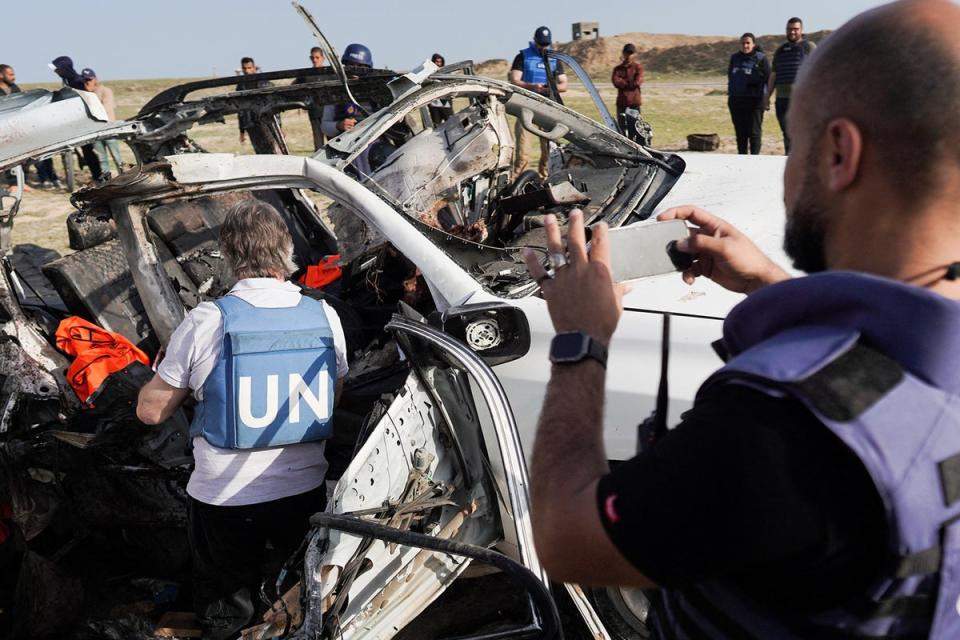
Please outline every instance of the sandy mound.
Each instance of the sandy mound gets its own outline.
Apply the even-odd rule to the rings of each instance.
[[[490,59],[475,65],[474,69],[476,74],[498,79],[506,80],[510,66],[510,61],[503,59]]]
[[[733,39],[728,38],[720,41],[655,49],[641,53],[639,58],[645,69],[658,72],[726,74],[730,56],[739,49],[739,38]],[[757,43],[771,58],[776,48],[786,39],[781,35],[757,36]],[[821,31],[806,35],[812,42],[818,42],[828,35],[828,31]],[[607,61],[612,67],[617,61]]]
[[[585,39],[558,44],[558,49],[572,55],[590,74],[607,73],[620,61],[620,54],[624,45],[632,42],[642,54],[651,50],[669,49],[682,46],[696,46],[725,39],[725,36],[694,36],[674,34],[626,33],[618,35],[603,37],[596,39]]]
[[[614,66],[620,62],[620,53],[625,44],[632,43],[638,47],[639,61],[650,71],[673,73],[725,74],[730,55],[739,49],[739,38],[726,36],[694,36],[678,34],[627,33],[613,36],[559,43],[557,48],[575,57],[590,75],[607,76]],[[501,79],[506,77],[509,67],[509,61],[504,59],[492,59],[477,64],[475,68],[479,74]],[[758,36],[758,44],[770,55],[785,38],[781,35]],[[827,35],[827,30],[808,34],[810,40],[817,42]]]

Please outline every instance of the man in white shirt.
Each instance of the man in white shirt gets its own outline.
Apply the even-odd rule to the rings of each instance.
[[[284,560],[295,551],[309,528],[308,517],[326,506],[324,440],[330,436],[332,410],[348,368],[344,334],[337,314],[327,305],[302,296],[297,286],[285,280],[295,269],[292,240],[280,215],[267,203],[254,199],[239,204],[228,214],[221,229],[220,248],[238,281],[228,294],[215,302],[204,302],[190,312],[172,336],[156,375],[140,392],[136,414],[145,424],[156,424],[168,418],[192,392],[198,402],[192,424],[195,468],[188,482],[188,528],[194,567],[194,604],[207,638],[232,637],[252,620],[267,540],[275,551],[271,560]]]

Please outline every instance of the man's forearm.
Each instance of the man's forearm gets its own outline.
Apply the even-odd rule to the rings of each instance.
[[[551,506],[556,500],[565,501],[572,494],[583,490],[609,471],[602,439],[605,383],[605,370],[598,362],[586,360],[576,364],[553,365],[552,372],[536,434],[531,466],[533,518],[541,523],[550,518]]]

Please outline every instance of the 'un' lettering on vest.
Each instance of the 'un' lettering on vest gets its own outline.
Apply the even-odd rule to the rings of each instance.
[[[301,401],[305,401],[309,409],[308,421],[325,420],[329,418],[331,413],[331,404],[328,397],[329,373],[325,370],[318,373],[316,393],[310,388],[300,374],[291,372],[288,376],[288,391],[286,395],[289,405],[289,421],[292,425],[301,423]],[[238,376],[238,386],[237,408],[240,421],[248,428],[261,429],[268,427],[277,419],[280,407],[279,375],[271,374],[266,376],[265,387],[266,406],[263,415],[255,417],[253,407],[254,381],[252,376]]]

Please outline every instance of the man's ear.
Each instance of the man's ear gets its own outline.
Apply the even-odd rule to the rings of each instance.
[[[852,185],[856,180],[860,169],[863,147],[863,139],[859,127],[851,120],[847,118],[837,118],[829,122],[826,127],[826,143],[824,152],[826,156],[826,187],[832,191],[843,191]]]

